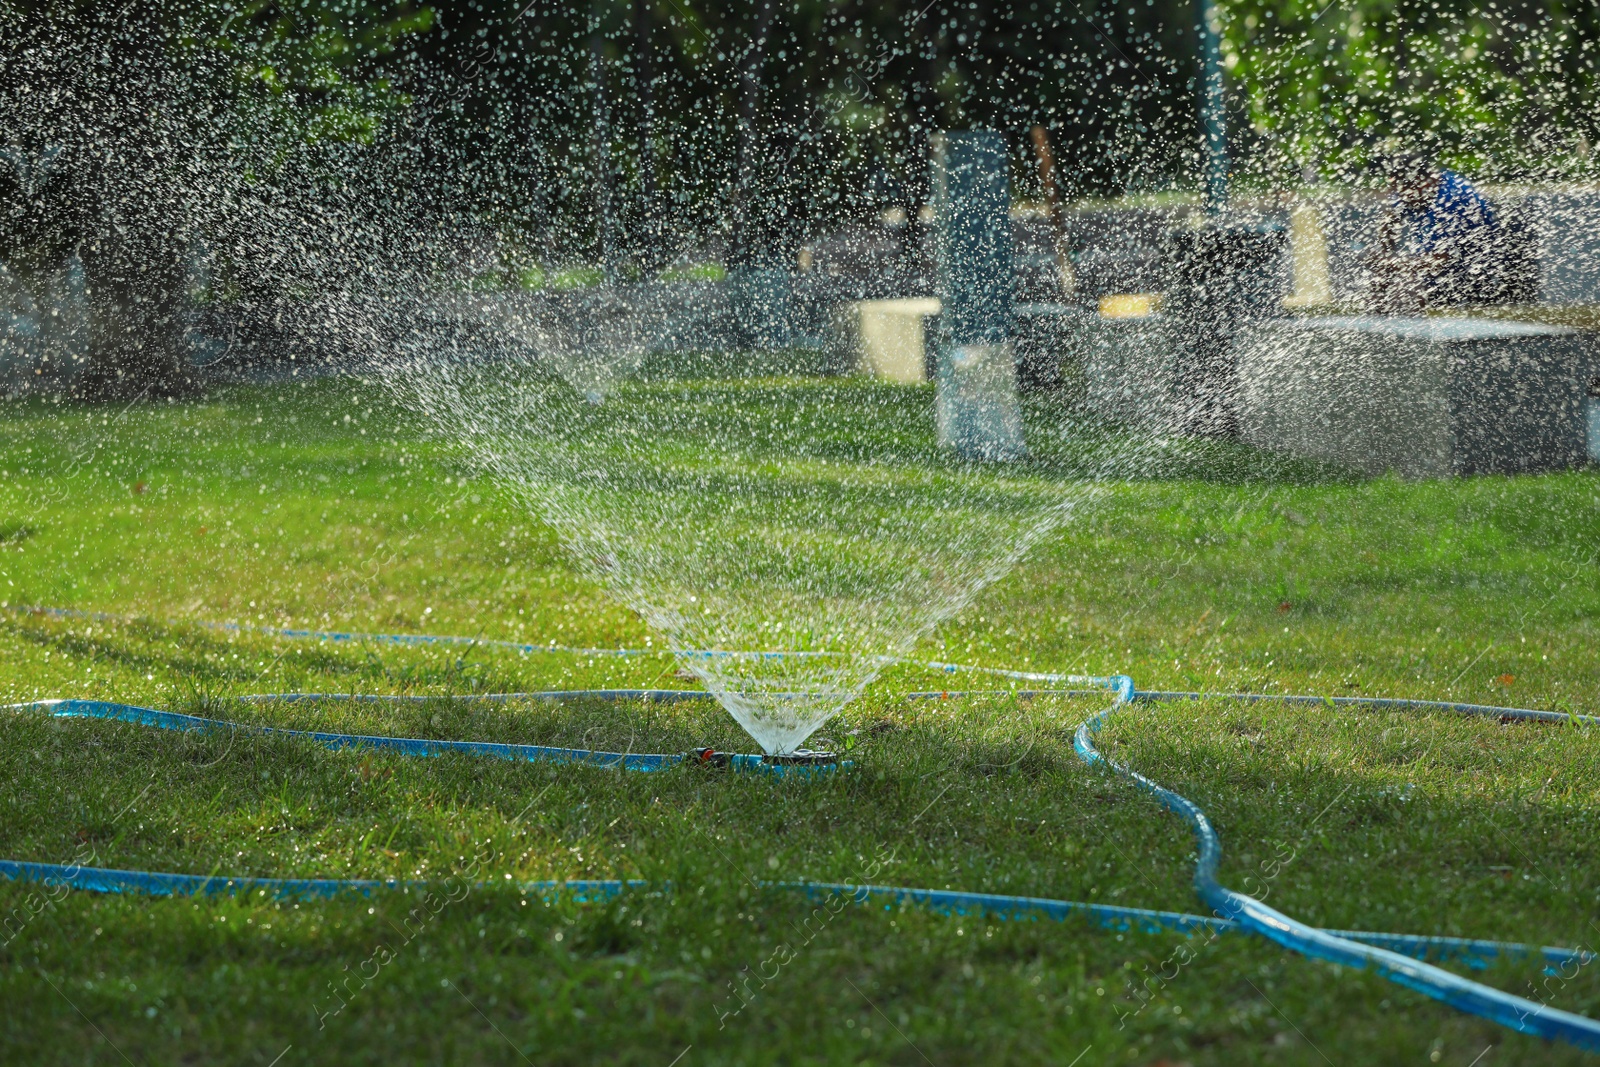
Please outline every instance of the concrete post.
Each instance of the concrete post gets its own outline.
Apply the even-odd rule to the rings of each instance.
[[[1586,449],[1587,457],[1591,463],[1600,464],[1600,373],[1589,378],[1586,389],[1585,403]]]
[[[1334,303],[1326,233],[1320,205],[1308,198],[1296,199],[1290,210],[1289,236],[1294,286],[1293,292],[1283,303],[1290,307],[1323,307]]]
[[[992,130],[936,133],[932,142],[936,277],[941,304],[937,348],[937,417],[940,443],[973,460],[1006,460],[1026,456],[1016,384],[1015,350],[1012,340],[1014,287],[1013,238],[1010,219],[1009,162],[1003,136]]]

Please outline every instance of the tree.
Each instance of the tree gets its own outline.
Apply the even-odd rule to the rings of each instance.
[[[405,103],[379,61],[404,38],[428,26],[432,12],[403,3],[360,3],[342,8],[283,5],[258,0],[238,7],[170,1],[109,11],[95,4],[25,4],[8,8],[7,46],[0,58],[0,112],[8,116],[7,167],[0,167],[0,258],[26,273],[44,273],[76,254],[84,268],[91,311],[90,362],[81,389],[91,397],[180,393],[192,385],[183,325],[191,261],[202,245],[241,234],[239,210],[303,145],[369,138],[383,115]],[[236,242],[233,253],[248,256],[250,249]]]
[[[1224,27],[1226,63],[1254,138],[1254,167],[1263,180],[1282,181],[1308,166],[1332,175],[1367,163],[1374,151],[1393,145],[1433,154],[1458,167],[1501,179],[1576,177],[1595,173],[1591,149],[1600,133],[1600,6],[1581,0],[1393,0],[1229,0],[1217,10]]]
[[[633,234],[666,235],[664,255],[710,245],[738,261],[762,259],[778,249],[750,246],[782,244],[898,203],[914,209],[925,199],[927,138],[934,129],[984,125],[1006,131],[1014,147],[1020,189],[1036,187],[1028,132],[1035,124],[1050,127],[1069,194],[1081,196],[1186,182],[1198,146],[1191,88],[1195,50],[1191,0],[1165,0],[1124,8],[1106,0],[968,3],[951,0],[793,0],[764,4],[726,0],[610,0],[580,5],[547,0],[438,0],[440,31],[418,40],[431,87],[471,82],[471,91],[429,88],[453,100],[453,118],[433,141],[440,190],[433,199],[475,214],[487,228],[514,228],[538,258],[595,260],[602,239],[593,205],[602,201],[649,205],[650,227],[638,225],[644,209],[620,207],[608,217],[633,218]],[[597,94],[605,99],[603,131],[593,120]]]

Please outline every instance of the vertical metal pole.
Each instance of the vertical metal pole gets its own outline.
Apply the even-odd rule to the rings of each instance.
[[[1206,212],[1214,218],[1224,214],[1228,204],[1229,161],[1220,34],[1221,10],[1212,0],[1196,0],[1199,16],[1203,81],[1201,99],[1201,115],[1207,160],[1206,181]]]
[[[1016,384],[1015,349],[1011,339],[1014,316],[1014,244],[1010,216],[1009,159],[1003,135],[991,130],[936,133],[932,146],[936,268],[941,305],[937,353],[938,387],[936,406],[940,442],[967,458],[981,460],[1015,459],[1026,455]]]
[[[606,82],[607,68],[604,36],[602,31],[606,0],[593,0],[590,17],[590,77],[593,97],[592,140],[595,186],[596,241],[599,264],[608,283],[614,281],[616,242],[615,238],[611,149],[610,113]]]
[[[635,44],[634,74],[638,120],[638,143],[639,207],[636,225],[638,230],[633,243],[641,265],[647,274],[653,274],[658,265],[659,238],[656,214],[657,191],[655,149],[655,70],[654,66],[651,0],[634,0]]]

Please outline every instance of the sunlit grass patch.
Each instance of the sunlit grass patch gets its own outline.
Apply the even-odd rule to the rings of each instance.
[[[0,882],[4,1058],[24,1062],[121,1061],[94,1027],[135,1060],[256,1063],[383,1059],[494,1062],[516,1057],[485,1016],[534,1062],[693,1062],[1037,1062],[1214,1063],[1470,1061],[1491,1043],[1495,1062],[1581,1062],[1577,1055],[1474,1022],[1369,975],[1327,969],[1245,937],[1193,938],[871,905],[832,911],[763,883],[807,879],[969,889],[1193,912],[1189,831],[1150,799],[1074,757],[1070,733],[1106,696],[1019,698],[1006,679],[893,666],[820,734],[849,752],[850,772],[806,782],[681,767],[653,774],[452,756],[418,759],[247,732],[174,732],[25,711],[0,718],[0,857],[194,873],[443,880],[486,854],[485,882],[419,924],[416,892],[318,901],[100,898]],[[114,411],[13,404],[0,424],[0,530],[29,531],[0,540],[0,691],[8,701],[79,695],[282,728],[645,751],[751,747],[714,703],[446,701],[451,694],[694,686],[644,624],[584,578],[550,531],[459,456],[414,435],[373,389],[333,382],[235,390],[203,402]],[[1420,484],[1354,479],[1219,445],[1115,484],[915,652],[916,658],[1038,670],[1132,674],[1141,689],[1385,694],[1600,712],[1597,473]],[[1107,750],[1204,805],[1223,835],[1223,880],[1309,921],[1332,926],[1593,946],[1598,935],[1594,731],[1424,713],[1205,701],[1139,704],[1117,713],[1103,736]],[[1067,479],[1119,439],[1039,403],[1029,411],[1039,453],[1014,479]],[[1600,1002],[1592,966],[1566,977],[1507,963],[1480,973],[1498,987],[1592,1015]],[[696,384],[744,419],[872,384]],[[206,622],[368,633],[444,633],[481,643],[427,646],[280,637]],[[522,891],[523,881],[640,878],[652,887],[601,905]],[[245,703],[243,695],[291,691],[424,697],[418,702]],[[932,398],[912,389],[884,400],[909,420]],[[28,614],[38,604],[112,613],[112,619]],[[907,699],[909,691],[1003,690],[980,698]],[[648,654],[607,658],[569,648],[634,648]]]

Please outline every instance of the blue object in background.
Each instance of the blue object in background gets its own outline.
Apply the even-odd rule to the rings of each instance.
[[[941,309],[937,339],[937,414],[940,442],[968,458],[982,460],[1016,459],[1026,455],[1016,384],[1015,354],[1012,339],[1014,304],[1013,232],[1010,219],[1009,160],[1003,135],[992,130],[937,133],[932,140],[934,209],[936,225],[935,266]]]
[[[1201,115],[1202,135],[1206,157],[1205,199],[1207,215],[1213,219],[1221,217],[1228,209],[1230,164],[1226,120],[1226,100],[1223,74],[1224,64],[1221,48],[1220,11],[1211,0],[1196,0],[1196,12],[1200,37],[1202,80]]]
[[[952,344],[999,344],[1011,339],[1013,311],[1013,237],[1010,224],[1009,161],[1003,136],[997,131],[938,132],[933,138],[933,204],[937,228],[935,252],[938,292],[942,302],[940,340]]]

